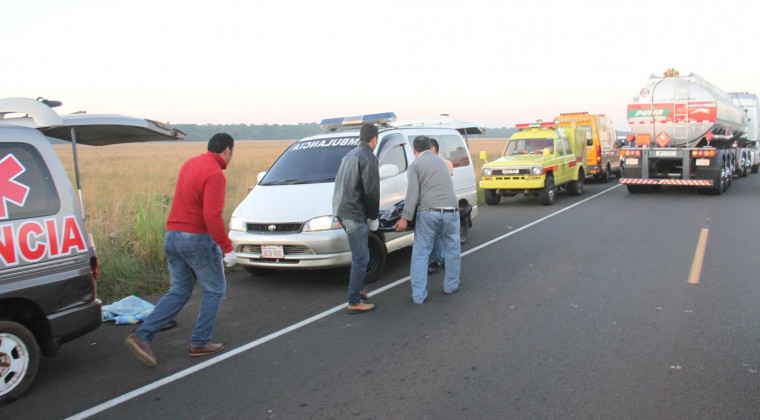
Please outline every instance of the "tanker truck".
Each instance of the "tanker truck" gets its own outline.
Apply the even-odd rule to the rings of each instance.
[[[646,192],[662,186],[678,186],[697,187],[699,192],[708,192],[719,195],[728,190],[731,184],[736,167],[737,157],[741,156],[740,139],[747,129],[747,116],[745,110],[734,103],[730,95],[693,73],[682,77],[675,69],[668,69],[662,77],[653,75],[628,106],[628,123],[635,137],[633,147],[625,147],[620,150],[624,161],[623,175],[619,182],[625,184],[630,193]]]
[[[750,167],[752,173],[757,173],[760,168],[760,130],[760,101],[755,94],[744,92],[729,93],[734,103],[744,109],[748,118],[747,129],[741,136],[738,142],[740,147],[745,147],[749,152],[747,156],[745,169],[742,175],[746,175],[746,166]]]

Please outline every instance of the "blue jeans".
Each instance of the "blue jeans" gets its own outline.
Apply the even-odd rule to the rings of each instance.
[[[445,272],[443,286],[444,292],[451,293],[458,289],[460,281],[461,253],[459,212],[444,212],[424,209],[417,211],[411,265],[411,276],[412,298],[415,303],[423,303],[427,296],[427,266],[436,237],[441,237],[441,250],[444,256]]]
[[[352,257],[350,272],[348,292],[348,301],[349,305],[355,305],[361,302],[359,293],[364,287],[364,282],[369,261],[369,251],[368,244],[369,226],[366,221],[362,222],[342,218],[341,222],[347,235]]]
[[[153,311],[134,332],[144,342],[151,342],[155,333],[173,319],[189,300],[197,280],[203,292],[198,316],[190,340],[191,345],[200,347],[210,341],[220,306],[226,290],[226,280],[223,266],[221,250],[208,234],[196,234],[174,231],[165,232],[164,251],[167,259],[171,283],[169,291],[161,298]]]

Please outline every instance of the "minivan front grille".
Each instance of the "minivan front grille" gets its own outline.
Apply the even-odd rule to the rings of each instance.
[[[252,232],[269,232],[273,233],[288,232],[300,232],[302,227],[302,223],[249,223],[247,226],[247,231]]]
[[[308,247],[300,245],[284,245],[283,248],[284,255],[290,256],[293,255],[312,255],[313,253]],[[240,250],[241,253],[246,253],[261,254],[261,245],[243,245]]]

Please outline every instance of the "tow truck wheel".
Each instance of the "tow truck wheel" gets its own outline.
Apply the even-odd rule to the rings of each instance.
[[[547,174],[546,176],[544,188],[539,191],[539,198],[542,205],[552,205],[554,202],[556,192],[555,187],[553,176],[552,174]]]
[[[485,189],[484,192],[484,197],[487,205],[498,205],[500,201],[501,196],[497,194],[496,195],[496,190],[492,189]]]
[[[608,183],[610,180],[610,169],[609,164],[600,176],[602,182],[604,183]]]
[[[21,396],[29,387],[33,381],[39,368],[40,350],[33,334],[24,326],[15,322],[0,320],[0,406]]]
[[[628,192],[632,194],[636,194],[640,192],[640,186],[638,185],[626,185]]]

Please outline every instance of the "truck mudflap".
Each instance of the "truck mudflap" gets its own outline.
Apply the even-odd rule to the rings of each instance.
[[[693,180],[673,179],[648,179],[626,178],[622,178],[618,181],[622,184],[635,185],[664,185],[687,186],[714,186],[714,180],[707,180],[697,179]]]

